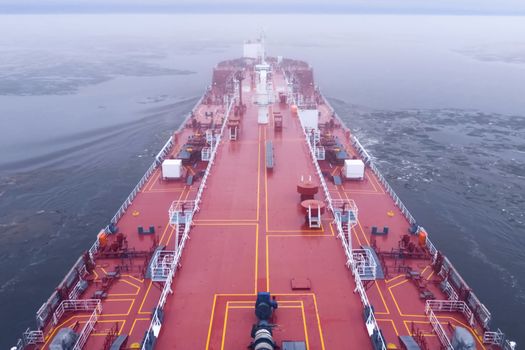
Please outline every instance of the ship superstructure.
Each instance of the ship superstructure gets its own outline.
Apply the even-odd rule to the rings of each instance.
[[[432,243],[425,229],[416,221],[380,173],[373,160],[352,132],[344,125],[314,84],[313,70],[306,62],[278,57],[267,57],[263,40],[244,43],[244,57],[219,63],[214,69],[212,83],[180,128],[171,136],[107,227],[100,231],[93,246],[80,257],[52,295],[37,312],[35,330],[25,331],[16,349],[240,349],[248,347],[258,349],[511,349],[514,345],[490,325],[491,316],[448,259]]]

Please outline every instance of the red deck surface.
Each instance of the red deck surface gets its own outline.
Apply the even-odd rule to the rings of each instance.
[[[239,138],[235,142],[223,137],[197,214],[177,272],[164,311],[164,321],[156,349],[243,349],[251,342],[250,331],[255,320],[254,303],[257,291],[270,291],[280,302],[273,321],[279,326],[273,332],[278,344],[283,340],[305,341],[309,349],[372,349],[363,320],[363,308],[358,294],[354,293],[355,285],[328,209],[324,215],[321,229],[307,229],[296,187],[302,175],[318,180],[298,118],[291,114],[289,106],[276,103],[271,107],[282,114],[283,131],[274,131],[273,120],[267,125],[257,124],[257,106],[247,102],[247,110],[242,119]],[[86,345],[87,349],[100,349],[110,328],[118,323],[118,334],[128,334],[127,345],[140,344],[149,325],[152,311],[158,300],[162,286],[143,277],[146,260],[97,259],[94,281],[82,296],[88,300],[99,287],[97,283],[103,275],[120,265],[129,267],[110,289],[107,298],[103,300],[103,312]],[[172,247],[174,243],[174,231],[168,223],[168,209],[174,200],[195,198],[199,180],[188,187],[184,183],[163,181],[157,168],[118,223],[120,231],[125,233],[129,247],[139,251],[147,251],[156,244]],[[388,343],[399,345],[398,336],[411,334],[412,324],[423,332],[430,349],[439,349],[439,343],[424,312],[424,304],[414,284],[401,272],[395,272],[392,262],[387,261],[389,272],[385,279],[367,284],[367,294],[375,309],[376,318]],[[409,224],[373,173],[367,167],[365,179],[336,186],[327,180],[332,198],[352,198],[359,208],[359,223],[353,231],[354,248],[371,244],[370,226],[389,226],[390,234],[376,238],[376,245],[383,252],[397,247],[401,236],[406,234]],[[63,316],[58,327],[46,327],[46,349],[59,327],[84,323],[89,315],[77,313]],[[435,278],[428,260],[414,260],[405,262],[429,281]],[[438,314],[446,330],[449,323],[471,329],[461,314]],[[272,171],[266,170],[265,143],[268,139],[273,142],[275,165]],[[193,132],[191,128],[183,128],[176,138],[173,156]],[[333,131],[346,146],[349,154],[356,154],[341,126]],[[204,111],[226,110],[221,106],[200,105],[197,109],[197,119],[205,121]],[[310,290],[291,290],[291,279],[310,282]],[[277,71],[273,76],[273,87],[285,89],[285,78]],[[155,235],[144,236],[137,233],[137,226],[156,227]],[[319,105],[322,122],[330,120],[332,113],[326,105]],[[323,171],[335,174],[339,169],[324,162],[319,162]],[[428,285],[438,300],[447,298],[434,284]],[[243,95],[244,101],[252,101],[253,89]],[[315,197],[324,200],[321,190]],[[478,349],[485,348],[478,339]],[[245,91],[250,82],[245,80]]]

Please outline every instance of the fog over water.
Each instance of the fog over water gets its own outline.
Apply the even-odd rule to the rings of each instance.
[[[243,40],[256,37],[262,28],[266,34],[268,53],[307,60],[314,68],[316,81],[339,113],[366,146],[409,209],[428,230],[438,249],[443,249],[479,297],[493,313],[493,323],[525,347],[525,252],[525,17],[323,15],[1,15],[0,24],[0,189],[0,348],[10,347],[25,328],[34,326],[34,314],[83,250],[91,245],[99,228],[105,225],[145,171],[172,130],[176,129],[210,82],[212,67],[219,61],[241,56]]]

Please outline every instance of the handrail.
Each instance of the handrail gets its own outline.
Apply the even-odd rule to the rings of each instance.
[[[141,189],[144,184],[149,180],[149,178],[155,170],[162,162],[164,158],[169,152],[175,141],[171,135],[155,157],[153,162],[128,196],[124,201],[110,221],[111,223],[116,224],[125,212]],[[192,110],[181,123],[175,132],[175,134],[184,128],[187,121],[192,115],[195,110],[202,102],[206,93],[201,96],[192,109]],[[94,260],[94,256],[98,250],[98,238],[93,244],[89,250],[90,257]],[[109,232],[109,225],[104,228],[105,232]]]
[[[339,238],[340,238],[347,260],[347,266],[350,267],[356,284],[356,290],[359,294],[364,308],[370,310],[368,317],[365,321],[366,328],[370,337],[375,333],[380,344],[382,350],[386,350],[386,344],[379,327],[372,308],[371,304],[368,299],[364,286],[357,270],[357,268],[353,258],[352,247],[347,243],[342,230],[342,226],[338,220],[338,224],[336,226]],[[309,136],[304,127],[300,118],[299,118],[306,142],[310,152],[310,155],[323,189],[329,210],[330,210],[335,220],[336,216],[333,205],[333,201],[330,194],[325,180],[316,157],[315,152],[311,144]],[[283,72],[286,82],[288,82],[286,75],[283,70]],[[292,93],[292,100],[295,104],[295,99]]]
[[[98,302],[93,311],[90,317],[84,326],[72,350],[81,350],[86,343],[89,336],[94,328],[99,316],[102,311],[102,305],[99,299]]]
[[[357,137],[350,133],[350,140],[358,152],[374,173],[394,202],[411,225],[416,224],[416,220],[381,173],[374,163],[373,158],[366,150],[359,141]],[[483,327],[487,328],[491,317],[489,312],[485,306],[481,303],[473,292],[471,292],[469,297],[475,306],[470,305],[476,310],[476,314],[481,312],[483,316]],[[438,251],[430,239],[427,230],[426,245],[430,253],[435,260]],[[343,120],[338,115],[327,99],[323,98],[324,102],[336,118],[340,120],[345,130],[351,131],[344,125]],[[457,271],[449,261],[445,259],[447,263],[447,268],[452,269],[456,275],[460,278],[466,288],[467,285]],[[457,298],[457,294],[449,283],[450,291],[449,298],[453,299]],[[505,343],[506,348],[509,342]]]
[[[162,311],[167,299],[168,295],[172,293],[171,285],[186,242],[188,240],[191,223],[186,223],[182,239],[178,247],[176,247],[175,255],[172,263],[162,291],[156,306],[148,329],[142,343],[141,350],[148,350],[154,338],[150,337],[158,337],[162,324]],[[229,116],[235,100],[233,97],[229,102],[219,134],[217,135],[217,139],[215,145],[212,150],[211,155],[195,199],[191,217],[193,217],[199,209],[199,205],[202,199],[202,195],[205,188],[207,179],[211,171],[220,142]]]
[[[444,349],[449,350],[454,350],[454,349],[451,344],[449,339],[439,321],[435,315],[431,307],[429,307],[428,302],[425,309],[425,312],[427,315],[432,326],[434,331],[438,337]]]
[[[168,154],[174,142],[173,138],[171,135],[162,148],[156,156],[147,171],[124,201],[110,221],[111,223],[116,224],[122,216],[144,184],[145,184],[157,166],[162,162],[162,158]],[[192,109],[192,110],[181,123],[174,133],[177,133],[183,129],[187,121],[192,115],[195,110],[202,102],[207,93],[201,96]],[[97,237],[88,251],[90,257],[93,261],[99,247],[99,242]],[[49,301],[44,303],[37,313],[37,319],[40,312],[44,312],[44,308],[49,305]],[[17,343],[17,347],[21,346],[20,350],[25,346],[22,338],[20,338]],[[109,224],[104,229],[105,232],[109,232]],[[56,292],[51,295],[50,300],[56,293]],[[206,90],[206,92],[209,90],[209,86]]]

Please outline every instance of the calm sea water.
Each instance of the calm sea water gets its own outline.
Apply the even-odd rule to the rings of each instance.
[[[241,42],[265,30],[269,54],[305,59],[311,63],[322,91],[378,161],[387,178],[416,217],[430,232],[434,243],[446,253],[493,314],[494,324],[525,345],[525,252],[525,19],[519,17],[214,15],[25,15],[0,17],[0,175],[0,348],[7,348],[27,326],[33,326],[35,312],[53,290],[79,254],[90,246],[99,228],[104,226],[142,175],[170,133],[184,118],[210,81],[212,67],[220,60],[241,56]]]

